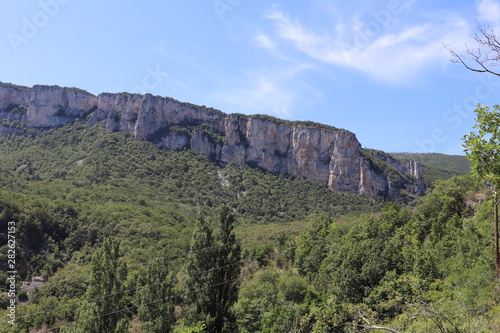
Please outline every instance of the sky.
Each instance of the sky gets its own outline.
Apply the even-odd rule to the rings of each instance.
[[[370,1],[306,0],[271,1],[263,0],[148,0],[141,1],[51,0],[32,0],[14,1],[0,0],[0,81],[29,86],[43,84],[82,88],[96,95],[102,92],[135,92],[172,97],[181,101],[212,107],[227,113],[266,114],[290,120],[308,120],[343,128],[355,133],[362,146],[389,152],[433,152],[464,155],[461,138],[472,130],[476,104],[491,105],[500,104],[500,77],[472,72],[455,63],[444,45],[452,47],[458,52],[463,52],[465,45],[476,46],[473,37],[478,23],[500,32],[500,0],[374,0]]]

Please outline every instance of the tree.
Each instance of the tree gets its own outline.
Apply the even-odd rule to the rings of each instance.
[[[167,255],[164,251],[158,260],[154,260],[149,263],[147,269],[140,276],[137,282],[137,297],[140,304],[138,311],[138,318],[142,323],[146,332],[157,333],[166,333],[171,332],[171,326],[175,321],[171,278],[169,274]]]
[[[126,267],[118,264],[119,250],[118,242],[114,240],[106,239],[100,249],[96,250],[92,258],[92,275],[85,296],[86,301],[80,309],[78,320],[78,332],[85,332],[120,333],[125,332],[128,324],[124,309],[127,308],[123,295],[123,281],[126,279],[127,273]]]
[[[495,276],[498,281],[500,278],[500,264],[498,231],[498,203],[499,198],[497,192],[500,187],[500,158],[498,154],[500,151],[500,139],[498,129],[500,122],[500,108],[497,104],[491,112],[488,106],[484,107],[479,105],[475,112],[477,115],[475,128],[479,129],[479,133],[472,132],[464,137],[464,147],[468,157],[472,164],[473,173],[488,182],[492,187],[494,195],[494,220],[495,266]],[[463,64],[466,68],[472,71],[482,73],[487,73],[500,76],[500,72],[494,71],[491,67],[496,66],[500,60],[500,41],[495,32],[488,26],[487,28],[478,24],[476,33],[473,37],[477,44],[476,48],[469,48],[466,44],[466,56],[460,55],[448,46],[447,48],[455,59],[451,61]]]
[[[464,147],[468,158],[471,162],[473,173],[483,179],[491,186],[494,196],[494,231],[495,253],[495,275],[497,280],[500,279],[499,264],[500,266],[499,247],[498,210],[499,199],[498,192],[500,185],[500,105],[495,105],[492,111],[488,106],[479,105],[475,111],[476,115],[476,124],[473,128],[478,129],[478,132],[472,132],[464,137]]]
[[[496,71],[492,69],[500,59],[500,41],[493,30],[489,27],[486,28],[478,24],[476,29],[477,31],[473,38],[477,44],[473,49],[466,45],[466,55],[461,55],[451,48],[452,47],[445,46],[450,52],[454,58],[452,61],[456,63],[461,63],[468,69],[475,72],[488,73],[498,76],[500,76],[500,72]]]
[[[273,270],[262,270],[255,273],[252,279],[243,283],[236,308],[238,313],[240,330],[242,332],[260,332],[262,329],[262,318],[265,313],[277,306],[279,302],[278,289],[279,275]]]
[[[312,227],[301,234],[299,236],[297,240],[297,247],[295,255],[295,264],[301,274],[308,275],[316,273],[321,265],[321,262],[324,260],[328,253],[328,236],[332,222],[330,218],[323,216],[314,219]]]
[[[217,314],[215,318],[215,324],[216,332],[235,332],[236,318],[232,308],[238,299],[239,285],[239,279],[241,267],[241,246],[237,241],[234,232],[234,226],[235,220],[234,215],[229,213],[229,208],[225,206],[221,209],[219,216],[218,248],[216,277],[217,288]]]
[[[218,232],[215,233],[211,225],[203,216],[199,215],[193,236],[190,252],[188,256],[186,265],[185,296],[185,312],[187,325],[195,325],[201,321],[205,323],[208,331],[217,333],[224,332],[234,332],[236,319],[232,310],[232,306],[237,300],[241,262],[241,251],[240,246],[237,242],[233,231],[234,217],[226,206],[220,211],[219,218]]]
[[[185,297],[184,301],[185,305],[183,310],[186,323],[190,325],[194,325],[202,321],[209,324],[213,319],[212,307],[210,305],[215,303],[214,295],[209,288],[215,282],[214,271],[216,264],[216,257],[215,240],[212,229],[208,222],[200,213],[197,220],[194,232],[192,238],[190,251],[188,255],[185,268],[186,274],[186,278],[184,282],[185,292]]]

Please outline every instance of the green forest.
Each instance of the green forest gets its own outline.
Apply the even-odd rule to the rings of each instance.
[[[231,163],[223,168],[191,150],[175,151],[159,149],[149,142],[136,140],[124,133],[106,132],[101,125],[90,126],[78,122],[63,127],[0,138],[0,257],[2,291],[6,291],[16,282],[15,326],[9,323],[10,294],[5,292],[0,295],[0,332],[295,332],[500,332],[500,285],[495,278],[493,226],[493,191],[479,177],[469,174],[470,165],[464,157],[418,156],[426,169],[427,194],[406,205],[375,198],[330,191],[327,186],[292,177],[282,177],[243,165]],[[16,277],[10,280],[8,265],[13,242],[8,240],[15,240]]]
[[[422,165],[422,177],[427,187],[432,187],[432,184],[438,180],[443,180],[459,175],[466,175],[470,173],[471,168],[471,164],[466,156],[440,154],[436,153],[423,153],[419,154],[415,153],[414,154],[408,153],[392,153],[391,155],[395,158],[402,161],[406,161],[410,160],[415,161],[419,161]]]

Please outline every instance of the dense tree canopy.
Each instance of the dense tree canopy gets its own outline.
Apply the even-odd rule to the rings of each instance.
[[[495,276],[498,281],[500,278],[500,259],[499,238],[498,215],[498,206],[500,198],[498,194],[500,186],[500,106],[496,105],[491,111],[489,107],[479,105],[475,112],[477,114],[475,127],[479,132],[472,132],[464,137],[464,145],[467,155],[471,162],[473,173],[478,176],[492,186],[494,197],[493,201],[494,209],[494,232],[495,254]]]
[[[84,329],[107,331],[152,332],[322,332],[358,332],[379,327],[399,332],[494,331],[500,328],[500,310],[498,290],[494,281],[491,190],[476,178],[467,176],[455,177],[445,181],[434,180],[430,193],[408,206],[329,191],[326,187],[299,179],[280,177],[235,164],[221,168],[204,157],[188,151],[176,152],[160,150],[146,142],[139,142],[120,133],[108,133],[99,128],[75,124],[32,136],[0,138],[0,184],[0,223],[3,229],[9,221],[16,221],[18,246],[19,295],[15,327],[0,322],[0,331],[13,332]],[[6,236],[1,234],[2,257],[6,259]],[[46,280],[33,287],[32,277],[40,275]],[[9,300],[5,292],[0,299],[5,306]]]

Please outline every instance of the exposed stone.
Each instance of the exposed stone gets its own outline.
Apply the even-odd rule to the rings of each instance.
[[[56,86],[47,86],[35,85],[32,90],[29,102],[27,114],[25,121],[26,127],[51,127],[65,125],[77,119],[83,119],[97,108],[97,98],[91,94],[77,89],[63,88]]]
[[[228,114],[212,109],[179,102],[170,98],[124,93],[119,94],[103,93],[98,96],[73,88],[63,88],[56,86],[36,86],[29,88],[0,83],[0,120],[19,121],[28,128],[38,128],[62,126],[78,119],[84,119],[90,124],[103,123],[108,131],[120,131],[127,132],[137,139],[151,141],[159,147],[177,150],[192,149],[207,156],[223,166],[231,162],[243,163],[282,175],[290,175],[329,185],[332,190],[369,195],[383,196],[397,200],[404,200],[404,193],[421,194],[426,190],[421,177],[421,165],[417,162],[401,162],[382,152],[368,153],[362,149],[355,135],[349,131],[333,129],[322,125],[297,125],[290,122],[258,116]],[[4,128],[0,135],[15,132]]]
[[[376,153],[375,157],[387,163],[397,170],[406,175],[408,175],[414,179],[415,183],[415,193],[420,195],[425,193],[425,184],[421,176],[422,172],[422,163],[415,161],[400,161],[387,154]]]
[[[0,120],[6,120],[10,121],[19,120],[21,121],[24,115],[16,115],[13,111],[20,106],[24,106],[27,107],[31,96],[31,88],[30,88],[3,83],[0,83]]]

